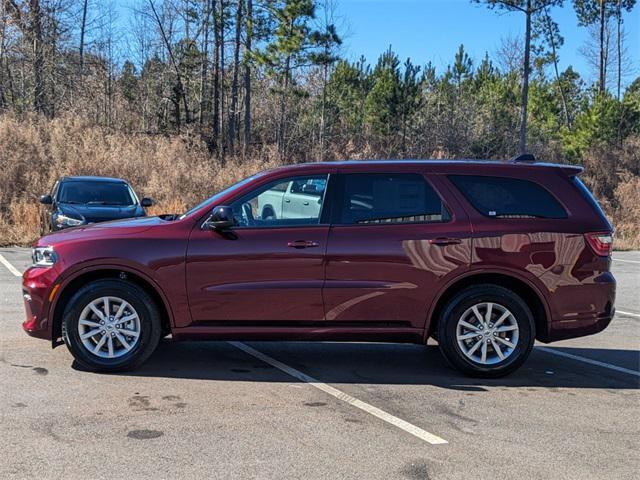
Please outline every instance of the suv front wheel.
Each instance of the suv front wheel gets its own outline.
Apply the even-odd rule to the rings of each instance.
[[[444,309],[439,319],[437,335],[440,348],[446,359],[456,368],[469,375],[479,377],[498,377],[506,375],[518,368],[530,354],[535,338],[535,327],[531,311],[522,298],[513,292],[501,286],[487,284],[470,287],[456,293]]]
[[[146,291],[134,283],[117,279],[105,279],[92,282],[79,289],[66,305],[63,316],[63,336],[67,346],[77,362],[87,369],[95,371],[112,372],[134,369],[148,359],[157,346],[161,335],[161,324],[159,312],[154,300],[148,295]]]

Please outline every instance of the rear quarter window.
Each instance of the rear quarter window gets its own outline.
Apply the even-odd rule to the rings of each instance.
[[[567,218],[567,212],[559,202],[542,186],[532,181],[506,177],[463,175],[450,175],[449,178],[476,210],[486,216],[496,218],[547,218],[554,219]]]

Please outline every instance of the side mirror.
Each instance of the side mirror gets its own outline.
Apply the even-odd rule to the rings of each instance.
[[[39,202],[44,205],[51,205],[53,202],[51,195],[43,195],[39,197]]]
[[[225,230],[235,225],[232,208],[228,206],[216,206],[212,211],[212,213],[208,220],[203,224],[204,227],[209,229],[216,230],[220,231]]]
[[[153,205],[153,201],[151,198],[145,197],[141,199],[141,206],[144,207],[150,207]]]

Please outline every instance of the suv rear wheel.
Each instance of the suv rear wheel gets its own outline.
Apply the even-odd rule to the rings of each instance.
[[[447,360],[455,367],[468,375],[480,377],[498,377],[506,375],[515,370],[525,361],[532,349],[535,337],[535,327],[531,311],[521,297],[506,288],[495,285],[486,284],[467,288],[457,293],[449,302],[442,313],[438,325],[438,340],[440,348]]]
[[[66,306],[63,316],[63,334],[65,342],[76,361],[89,370],[107,372],[123,371],[137,367],[150,357],[158,344],[161,334],[161,324],[159,311],[153,299],[139,286],[126,280],[106,279],[89,283],[76,292]]]

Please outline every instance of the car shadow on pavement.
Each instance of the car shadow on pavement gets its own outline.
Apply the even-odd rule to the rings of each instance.
[[[568,388],[640,389],[640,377],[556,356],[536,349],[521,368],[507,377],[496,379],[478,379],[467,377],[450,367],[441,355],[437,346],[361,343],[303,342],[250,342],[253,348],[324,383],[343,384],[430,385],[453,390],[482,392],[494,387]],[[149,361],[137,370],[115,374],[129,376],[227,381],[262,382],[298,382],[294,378],[266,363],[245,353],[226,342],[173,342],[164,340]],[[640,360],[640,352],[633,350],[588,349],[563,347],[560,351],[603,361],[612,357],[625,362],[617,365],[632,365]]]

